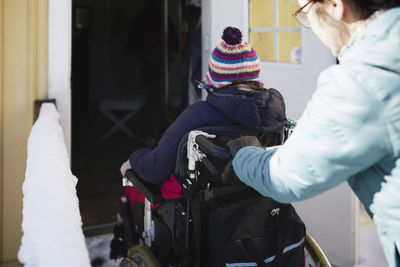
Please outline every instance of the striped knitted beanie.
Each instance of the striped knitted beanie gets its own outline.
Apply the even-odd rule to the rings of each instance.
[[[218,88],[230,84],[235,80],[246,81],[254,81],[259,82],[262,86],[262,84],[259,78],[260,66],[260,61],[255,51],[250,44],[242,40],[242,34],[239,29],[232,27],[227,27],[223,32],[222,38],[223,40],[213,51],[209,60],[208,70],[203,81],[200,83],[199,87],[206,88]]]

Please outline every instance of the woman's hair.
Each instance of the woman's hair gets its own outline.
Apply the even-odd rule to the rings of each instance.
[[[244,84],[249,86],[250,88],[254,90],[261,91],[266,90],[259,82],[255,81],[250,81],[234,80],[231,84],[223,86],[223,87],[218,88],[214,88],[213,91],[214,91],[226,88],[238,88],[239,86]]]
[[[345,1],[352,6],[354,11],[358,12],[359,16],[360,14],[360,19],[366,19],[374,13],[375,11],[380,10],[384,10],[400,6],[400,0],[343,0]],[[323,2],[323,0],[312,0],[310,1],[317,2]]]

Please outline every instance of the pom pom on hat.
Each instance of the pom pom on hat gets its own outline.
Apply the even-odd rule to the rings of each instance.
[[[242,34],[240,30],[234,27],[227,27],[223,32],[222,38],[227,44],[232,45],[237,45],[241,43],[242,41]]]
[[[260,66],[259,59],[255,51],[250,44],[242,40],[242,33],[238,28],[232,27],[228,27],[223,30],[222,41],[213,51],[209,60],[208,70],[203,81],[199,85],[200,88],[218,88],[230,84],[234,81],[255,81],[262,84],[259,78]]]

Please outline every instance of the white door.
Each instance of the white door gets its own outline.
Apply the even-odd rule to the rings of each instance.
[[[285,99],[288,118],[298,119],[316,88],[316,83],[319,73],[324,69],[337,62],[328,50],[311,31],[297,26],[277,28],[278,20],[285,16],[291,16],[291,12],[283,13],[279,8],[297,8],[297,0],[202,0],[203,70],[204,74],[207,70],[208,59],[213,48],[220,42],[223,29],[228,26],[234,26],[242,30],[244,40],[251,40],[261,60],[269,59],[276,62],[262,62],[261,78],[267,88],[276,88],[282,93]],[[306,225],[307,231],[313,235],[335,266],[349,267],[354,265],[355,259],[355,239],[356,211],[355,198],[348,185],[345,183],[314,198],[294,204]],[[288,33],[294,33],[300,46],[290,51],[292,55],[282,55],[283,51],[288,50],[286,41]],[[253,19],[254,10],[269,13],[258,19],[263,23],[273,25],[270,27],[260,28]],[[272,44],[270,49],[265,49],[262,44],[270,40]],[[261,41],[256,45],[252,41]],[[277,18],[280,10],[281,18]]]
[[[48,99],[56,99],[57,109],[60,115],[60,120],[68,152],[70,155],[71,147],[71,86],[70,82],[71,78],[71,48],[72,4],[72,0],[59,1],[55,0],[49,0],[48,25],[49,25],[48,34]]]

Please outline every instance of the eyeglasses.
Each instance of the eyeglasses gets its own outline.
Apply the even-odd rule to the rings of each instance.
[[[300,25],[301,25],[306,28],[311,28],[311,25],[309,21],[307,16],[307,12],[305,12],[301,11],[311,3],[313,3],[313,1],[311,0],[294,12],[292,15],[296,18]]]

